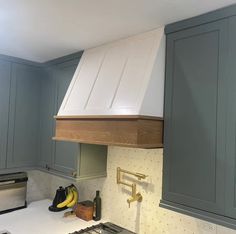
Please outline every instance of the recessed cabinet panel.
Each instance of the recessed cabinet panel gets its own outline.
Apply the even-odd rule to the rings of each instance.
[[[60,171],[70,176],[72,176],[75,174],[73,173],[77,171],[77,164],[78,158],[80,154],[80,144],[76,143],[68,142],[56,142],[54,158],[53,159],[53,169],[55,169],[58,171]]]
[[[174,88],[172,99],[173,106],[172,111],[172,138],[173,154],[178,156],[171,158],[171,167],[170,190],[175,193],[184,194],[203,200],[210,201],[215,201],[216,180],[215,176],[216,172],[216,130],[217,118],[216,114],[217,110],[217,94],[218,48],[218,41],[219,37],[218,32],[213,31],[205,34],[196,35],[196,36],[174,41],[174,56],[175,63],[173,68],[175,73],[173,78]],[[202,188],[203,180],[207,185],[203,193]],[[201,169],[201,173],[196,177],[199,169]],[[202,53],[207,50],[207,51],[202,59]],[[197,150],[193,151],[194,147]],[[196,122],[198,127],[195,126]]]
[[[0,62],[0,169],[2,169],[6,167],[6,161],[7,145],[7,141],[8,121],[9,106],[10,88],[10,78],[11,66],[9,62],[1,61]]]
[[[40,125],[40,155],[39,164],[44,168],[50,167],[52,163],[53,143],[52,139],[53,133],[53,121],[54,123],[53,117],[54,113],[55,93],[55,86],[51,72],[48,68],[45,72],[44,70],[44,75],[41,79],[41,92]]]
[[[12,168],[12,167],[29,166],[35,165],[39,150],[39,129],[40,97],[40,74],[39,69],[35,68],[31,66],[20,64],[13,64],[12,71],[11,95],[10,100],[10,111],[8,141],[8,148],[7,167]]]
[[[167,69],[165,97],[165,124],[164,155],[163,198],[170,201],[219,214],[224,212],[224,169],[222,162],[225,156],[224,146],[225,118],[225,99],[221,99],[225,94],[225,89],[222,83],[223,78],[222,74],[224,67],[226,31],[225,29],[226,21],[223,20],[218,22],[208,24],[168,35],[167,40]]]

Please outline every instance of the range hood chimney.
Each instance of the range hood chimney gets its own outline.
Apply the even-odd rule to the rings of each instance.
[[[163,27],[155,30],[94,48],[85,50],[73,77],[57,116],[55,116],[56,120],[56,131],[55,140],[70,141],[95,144],[127,146],[127,147],[150,148],[162,147],[163,123],[164,66],[165,62],[165,39]]]

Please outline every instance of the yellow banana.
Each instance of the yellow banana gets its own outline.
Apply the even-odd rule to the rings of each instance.
[[[73,200],[68,204],[67,205],[68,208],[70,208],[74,206],[78,201],[78,192],[76,188],[74,186],[72,189],[73,196]]]
[[[73,196],[74,196],[72,191],[69,187],[68,192],[68,193],[65,200],[57,205],[57,208],[62,208],[66,206],[70,203],[71,203],[72,199],[73,201]]]

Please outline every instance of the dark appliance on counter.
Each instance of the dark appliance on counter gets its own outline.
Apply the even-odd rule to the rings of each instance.
[[[55,198],[54,196],[53,202],[51,206],[49,206],[49,211],[55,212],[59,212],[64,210],[68,208],[66,206],[62,208],[57,208],[57,205],[62,202],[66,199],[66,192],[65,187],[64,189],[61,185],[56,191]]]
[[[27,184],[28,178],[26,173],[24,172],[16,172],[18,173],[0,174],[0,214],[6,213],[12,211],[20,209],[25,208],[27,207],[26,198]]]
[[[117,234],[115,233],[122,234],[135,234],[135,233],[121,227],[109,222],[105,223],[101,223],[97,225],[92,226],[85,229],[82,229],[78,231],[73,232],[68,234],[99,234]]]

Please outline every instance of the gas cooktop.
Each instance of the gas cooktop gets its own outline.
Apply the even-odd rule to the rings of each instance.
[[[97,225],[92,226],[85,229],[82,229],[78,231],[73,232],[68,234],[87,234],[85,233],[92,234],[117,234],[115,233],[122,234],[135,234],[135,233],[121,227],[109,222],[105,223],[101,223]]]

